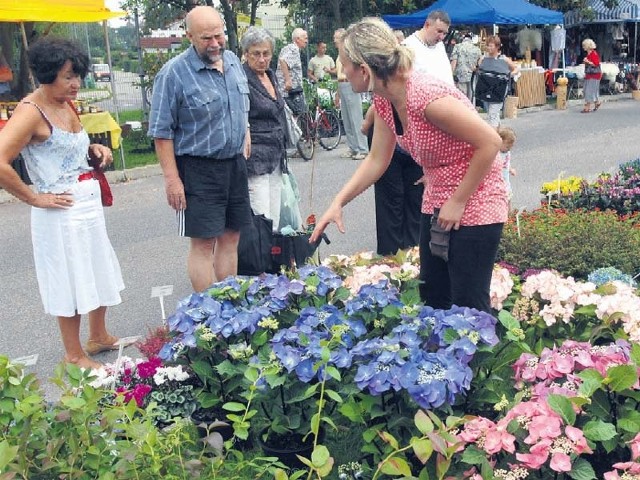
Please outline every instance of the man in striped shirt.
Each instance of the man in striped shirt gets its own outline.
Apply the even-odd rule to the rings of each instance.
[[[168,203],[177,213],[180,235],[191,238],[187,268],[194,290],[202,291],[216,281],[237,273],[237,250],[240,228],[251,222],[245,157],[249,156],[250,141],[248,129],[249,91],[247,80],[237,55],[225,50],[224,24],[219,13],[211,7],[197,6],[189,12],[185,20],[187,36],[192,46],[165,64],[155,78],[148,135],[154,138],[156,151],[165,177],[165,187]]]

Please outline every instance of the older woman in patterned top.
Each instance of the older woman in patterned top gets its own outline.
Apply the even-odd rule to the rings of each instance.
[[[285,135],[286,123],[284,108],[284,101],[279,90],[275,74],[269,67],[275,45],[275,40],[269,31],[260,27],[250,27],[242,37],[241,42],[245,60],[243,67],[248,80],[250,95],[249,121],[251,140],[251,154],[247,161],[247,168],[249,179],[249,192],[251,205],[255,214],[262,214],[273,220],[273,230],[278,231],[281,205],[282,168],[284,164],[286,149]]]
[[[349,26],[339,53],[347,76],[355,92],[373,91],[376,111],[374,136],[371,151],[352,177],[337,195],[329,208],[318,222],[310,241],[315,240],[332,221],[344,232],[342,208],[379,178],[388,166],[396,141],[423,167],[425,188],[423,196],[420,239],[421,277],[421,297],[430,307],[447,309],[453,304],[490,312],[489,286],[499,240],[508,212],[508,203],[498,155],[501,141],[496,131],[481,119],[470,102],[461,91],[432,77],[412,72],[413,55],[409,49],[398,44],[390,28],[379,19],[369,18]]]

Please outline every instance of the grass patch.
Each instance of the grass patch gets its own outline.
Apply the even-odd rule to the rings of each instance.
[[[122,148],[124,148],[125,163],[127,169],[159,163],[152,145],[152,140],[147,135],[146,129],[142,130],[132,131],[122,139]],[[120,123],[123,124],[128,121],[142,121],[143,118],[142,109],[119,112]],[[122,164],[119,153],[115,156],[115,169],[122,169]]]

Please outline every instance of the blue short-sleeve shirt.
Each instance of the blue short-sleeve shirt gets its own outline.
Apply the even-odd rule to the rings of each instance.
[[[156,76],[154,82],[148,136],[157,138],[174,140],[174,150],[176,155],[190,155],[222,159],[230,158],[242,153],[247,129],[249,105],[249,90],[247,80],[239,60],[235,54],[225,50],[223,54],[224,74],[213,68],[208,68],[198,55],[194,48],[191,47],[165,64]]]

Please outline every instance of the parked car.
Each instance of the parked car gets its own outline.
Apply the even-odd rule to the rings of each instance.
[[[111,81],[111,73],[110,68],[108,64],[93,64],[92,68],[94,80],[96,81]]]

